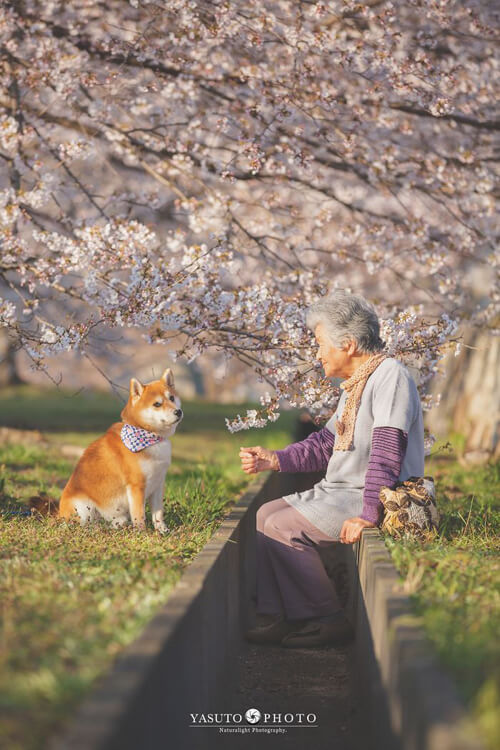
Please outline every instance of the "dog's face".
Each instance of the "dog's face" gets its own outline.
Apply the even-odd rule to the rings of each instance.
[[[170,369],[166,369],[160,379],[144,385],[133,377],[130,382],[130,403],[137,421],[146,429],[162,434],[167,433],[172,435],[183,416],[180,399],[175,388],[173,374]]]

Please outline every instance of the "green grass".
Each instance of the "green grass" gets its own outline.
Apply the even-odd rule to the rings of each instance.
[[[435,477],[438,504],[441,514],[440,535],[436,540],[424,544],[414,541],[385,538],[394,561],[405,580],[417,613],[441,660],[455,679],[463,699],[488,747],[492,750],[500,745],[500,506],[500,467],[499,463],[473,468],[463,468],[456,458],[463,440],[460,435],[451,436],[451,450],[443,450],[444,443],[438,444],[426,462],[426,473]]]
[[[0,666],[0,733],[10,750],[34,750],[41,747],[127,643],[131,641],[166,599],[187,564],[210,538],[250,480],[239,468],[238,446],[260,444],[276,449],[289,443],[296,412],[283,413],[279,421],[266,430],[252,430],[229,435],[223,419],[244,412],[251,404],[234,406],[184,402],[185,417],[172,441],[174,459],[166,480],[166,522],[174,533],[162,538],[150,529],[143,535],[128,529],[114,531],[101,524],[89,528],[58,523],[55,519],[0,518],[0,596],[2,611]],[[418,614],[443,663],[449,667],[489,749],[499,746],[500,687],[499,620],[499,465],[464,469],[456,459],[464,438],[452,436],[453,454],[436,447],[426,464],[426,473],[436,477],[438,505],[442,514],[440,537],[431,543],[424,544],[385,538],[394,560],[405,579]],[[62,442],[86,446],[119,418],[122,402],[106,394],[43,391],[26,386],[0,391],[0,424],[44,431],[49,446],[0,445],[0,503],[21,507],[29,497],[42,491],[57,499],[77,460],[63,459],[58,449]]]
[[[145,624],[164,603],[185,568],[213,534],[251,479],[240,470],[238,454],[239,445],[261,444],[274,449],[290,442],[290,428],[296,415],[289,412],[267,430],[252,430],[232,435],[225,428],[224,417],[244,412],[245,406],[183,403],[186,416],[172,440],[173,460],[166,482],[165,520],[172,532],[164,538],[152,530],[148,511],[148,531],[112,530],[104,522],[83,528],[77,523],[67,524],[55,518],[40,519],[0,514],[0,590],[1,612],[0,655],[0,736],[9,750],[34,750],[43,746],[121,650],[137,636]],[[32,388],[21,387],[0,392],[1,422],[10,426],[41,429],[49,441],[48,445],[7,444],[0,446],[0,508],[21,509],[30,496],[44,492],[50,497],[58,498],[77,461],[60,456],[60,443],[87,445],[119,418],[120,404],[101,394],[68,396],[62,392],[42,392]]]
[[[54,433],[73,434],[81,437],[82,433],[101,433],[114,422],[119,421],[124,402],[113,393],[86,391],[72,392],[65,389],[55,389],[43,390],[34,386],[23,385],[0,389],[0,425],[23,429],[37,429]],[[178,430],[178,434],[197,432],[205,433],[214,431],[219,434],[228,436],[224,421],[225,417],[231,417],[239,413],[244,414],[247,408],[256,408],[255,404],[248,403],[238,404],[222,404],[200,401],[183,401],[184,418]],[[276,425],[286,424],[286,431],[296,419],[296,412],[283,412]],[[249,430],[238,434],[262,435],[263,430]]]

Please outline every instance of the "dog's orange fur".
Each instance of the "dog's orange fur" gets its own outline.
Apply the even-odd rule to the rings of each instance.
[[[167,369],[159,380],[143,385],[135,379],[131,378],[129,399],[121,414],[122,421],[112,424],[105,434],[89,445],[81,457],[62,494],[59,507],[59,516],[67,519],[77,513],[82,523],[99,513],[117,526],[122,526],[131,518],[133,526],[145,529],[145,501],[150,499],[154,525],[160,531],[167,531],[163,523],[163,487],[166,472],[170,463],[171,451],[169,439],[135,453],[128,449],[121,440],[120,431],[125,422],[153,432],[167,438],[174,433],[182,413],[171,370]]]

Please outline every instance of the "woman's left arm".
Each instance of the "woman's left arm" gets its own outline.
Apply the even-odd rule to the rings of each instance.
[[[282,472],[313,472],[322,471],[326,469],[334,447],[335,436],[326,426],[319,431],[311,433],[308,437],[301,441],[291,444],[284,449],[275,451],[278,458],[280,470]]]
[[[352,543],[358,540],[364,527],[376,527],[380,520],[382,504],[379,498],[379,493],[382,486],[392,487],[399,479],[402,463],[406,452],[408,435],[406,431],[393,427],[384,426],[373,428],[371,447],[363,498],[363,511],[359,517],[346,520],[343,525],[340,536],[340,542]]]

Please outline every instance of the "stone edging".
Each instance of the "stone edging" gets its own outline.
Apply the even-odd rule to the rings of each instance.
[[[420,618],[416,617],[410,598],[403,588],[403,583],[393,563],[389,552],[379,530],[363,530],[361,541],[351,548],[358,569],[359,585],[356,618],[356,678],[359,697],[365,707],[367,736],[378,739],[373,746],[403,750],[484,750],[484,745],[476,736],[453,681],[438,662],[433,646],[424,634]]]
[[[248,594],[239,582],[251,579],[246,569],[251,562],[251,555],[246,555],[246,547],[252,535],[249,529],[249,507],[273,498],[274,477],[266,473],[252,482],[213,536],[188,566],[172,591],[166,603],[140,634],[118,657],[108,673],[98,680],[95,687],[68,723],[50,744],[50,750],[133,750],[170,747],[174,748],[195,747],[197,739],[189,729],[189,712],[205,712],[216,709],[216,696],[223,688],[230,659],[237,653],[241,629],[240,619]]]

